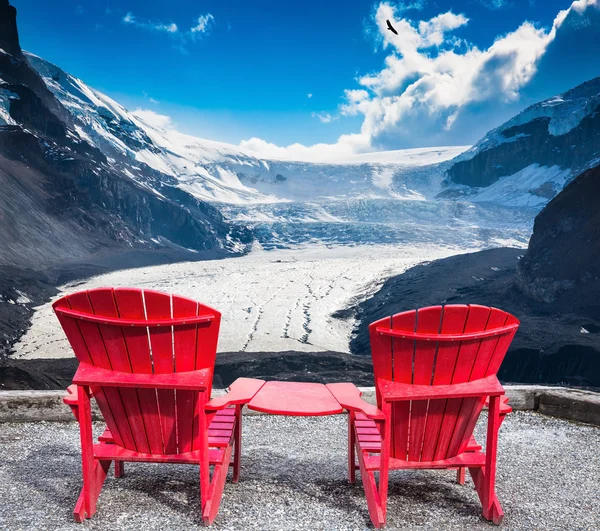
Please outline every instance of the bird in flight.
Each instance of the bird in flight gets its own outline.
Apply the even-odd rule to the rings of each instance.
[[[396,35],[398,35],[398,33],[394,27],[391,24],[389,20],[386,20],[387,25],[387,29]]]

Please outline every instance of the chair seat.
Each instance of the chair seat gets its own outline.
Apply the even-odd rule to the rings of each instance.
[[[233,436],[236,421],[235,412],[235,407],[230,407],[217,411],[208,429],[208,444],[209,448],[217,448],[219,449],[227,447]],[[115,444],[110,429],[106,428],[102,435],[98,439],[99,443],[111,444]],[[220,450],[216,452],[210,451],[210,456],[211,464],[221,463],[224,451]]]
[[[368,418],[363,413],[355,413],[355,420],[356,440],[362,452],[367,453],[381,453],[381,435],[376,423],[376,422]],[[466,452],[479,451],[483,448],[477,442],[474,436],[472,435],[465,450]]]

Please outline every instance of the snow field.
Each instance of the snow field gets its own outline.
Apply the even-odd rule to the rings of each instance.
[[[332,314],[351,305],[373,293],[389,277],[398,274],[419,263],[473,250],[457,247],[413,244],[409,246],[369,246],[328,248],[324,246],[311,246],[300,250],[254,251],[244,257],[204,262],[189,262],[113,272],[60,288],[62,293],[105,286],[129,286],[180,294],[200,301],[222,312],[223,316],[219,344],[219,352],[335,351],[348,352],[354,319],[336,319]],[[15,347],[17,358],[61,358],[73,355],[49,303],[36,310],[30,328]]]

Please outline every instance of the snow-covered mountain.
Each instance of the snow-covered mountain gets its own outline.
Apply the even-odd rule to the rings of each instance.
[[[468,195],[471,201],[491,201],[508,205],[524,205],[541,207],[560,192],[571,180],[584,171],[600,164],[600,76],[582,84],[564,93],[531,106],[488,134],[474,146],[457,157],[447,171],[447,175],[454,185],[444,195],[462,193]]]
[[[467,148],[461,147],[425,148],[353,156],[330,163],[321,163],[269,160],[236,146],[194,137],[172,129],[158,126],[143,112],[130,112],[113,100],[52,64],[32,54],[25,55],[59,101],[71,112],[79,135],[100,150],[137,181],[148,184],[148,168],[173,178],[179,188],[202,200],[233,204],[273,203],[281,201],[316,200],[322,197],[388,197],[436,190],[441,180],[422,180],[416,183],[396,182],[411,169],[448,161]]]
[[[315,162],[268,159],[241,147],[185,135],[147,111],[130,111],[57,66],[31,53],[22,54],[18,41],[0,38],[0,132],[4,137],[3,154],[31,165],[35,145],[41,149],[37,170],[39,175],[48,175],[48,165],[96,207],[111,219],[100,225],[109,227],[109,239],[122,238],[129,245],[160,245],[172,243],[190,249],[243,250],[253,238],[267,248],[318,242],[332,244],[431,242],[472,247],[527,243],[536,213],[570,178],[572,167],[529,160],[527,151],[518,157],[502,152],[525,138],[539,139],[538,131],[509,134],[509,128],[526,128],[548,118],[545,104],[492,133],[472,150],[462,147],[425,148],[366,154]],[[566,136],[565,119],[555,110],[552,131]],[[508,173],[503,168],[503,155],[522,164]],[[593,115],[590,97],[576,130]],[[484,166],[466,167],[493,153]],[[487,185],[505,175],[513,177],[499,180],[500,190]],[[73,245],[63,244],[65,256],[70,256]],[[76,231],[83,224],[78,213],[74,225]],[[9,75],[18,63],[19,76]],[[32,249],[26,237],[17,240]],[[189,228],[200,222],[203,231]],[[59,243],[78,239],[61,237]],[[17,132],[25,138],[15,143]],[[41,223],[42,214],[30,222]],[[26,249],[14,247],[13,255]]]
[[[227,223],[218,209],[180,190],[172,178],[148,167],[142,180],[142,169],[135,175],[131,169],[142,166],[134,160],[128,165],[107,149],[89,141],[80,126],[81,120],[49,90],[44,79],[33,69],[20,47],[16,22],[16,9],[5,0],[0,1],[0,191],[0,266],[28,267],[39,270],[84,260],[89,264],[109,261],[117,254],[122,261],[127,254],[135,260],[149,250],[160,250],[162,254],[193,255],[209,258],[243,251],[252,241],[251,232],[244,227]],[[120,141],[134,142],[139,131],[132,131],[131,135],[123,134]]]

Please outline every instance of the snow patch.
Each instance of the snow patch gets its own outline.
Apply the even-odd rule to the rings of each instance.
[[[528,166],[513,175],[502,177],[497,181],[468,198],[474,202],[494,202],[516,207],[540,207],[547,203],[552,197],[563,189],[571,175],[571,170],[565,170],[556,165],[549,167],[535,163]]]
[[[17,124],[10,115],[9,109],[11,100],[20,98],[17,94],[6,88],[2,87],[3,82],[0,80],[0,100],[0,125],[17,125]]]

